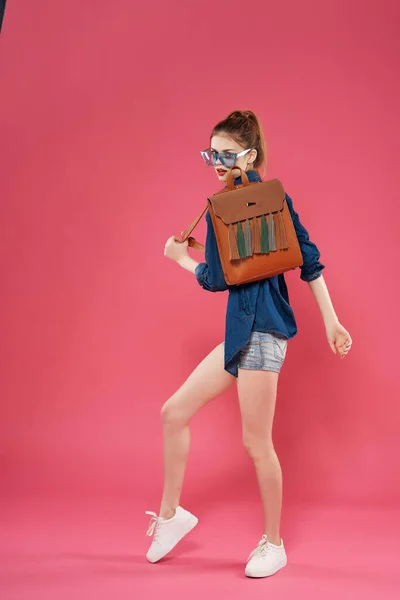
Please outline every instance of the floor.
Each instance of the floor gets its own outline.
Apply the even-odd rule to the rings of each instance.
[[[258,507],[231,501],[203,509],[186,506],[200,517],[198,527],[159,564],[148,564],[144,557],[150,540],[145,534],[149,519],[144,513],[149,507],[125,498],[114,500],[99,498],[72,499],[64,498],[8,498],[0,502],[0,600],[128,599],[137,600],[159,599],[167,594],[177,600],[191,598],[245,599],[252,593],[277,594],[286,599],[309,599],[338,600],[379,598],[385,600],[400,599],[400,556],[398,542],[400,527],[400,512],[392,509],[306,507],[285,507],[283,536],[289,559],[288,567],[269,579],[252,580],[244,577],[244,561],[261,536]]]

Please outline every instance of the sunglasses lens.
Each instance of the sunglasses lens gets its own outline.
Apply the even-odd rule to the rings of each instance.
[[[236,156],[229,153],[222,153],[220,154],[214,151],[206,150],[208,151],[202,151],[201,154],[204,160],[207,165],[215,167],[219,161],[227,169],[234,167],[236,160]]]
[[[216,161],[215,162],[215,157],[214,157],[212,152],[208,151],[203,151],[201,154],[207,166],[214,166]]]
[[[227,168],[231,168],[234,166],[235,162],[235,157],[230,155],[226,156],[227,155],[223,155],[219,157],[223,165]]]

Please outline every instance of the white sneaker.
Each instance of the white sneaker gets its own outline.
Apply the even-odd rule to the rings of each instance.
[[[269,542],[266,535],[264,534],[255,550],[249,555],[247,564],[245,570],[245,575],[249,577],[267,577],[273,575],[282,568],[287,565],[287,555],[283,544],[283,540],[281,540],[281,545],[277,546]]]
[[[147,533],[148,537],[154,533],[153,541],[146,555],[149,562],[154,563],[158,561],[170,552],[184,536],[190,532],[198,524],[198,518],[178,505],[174,516],[169,519],[165,519],[150,511],[145,512],[152,516]]]

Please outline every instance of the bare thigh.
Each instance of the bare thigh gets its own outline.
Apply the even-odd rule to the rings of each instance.
[[[270,442],[272,438],[272,431],[276,402],[279,374],[271,371],[262,371],[239,369],[237,386],[242,423],[243,434],[245,441],[250,442],[249,438],[263,439]]]
[[[187,422],[202,406],[228,389],[235,382],[235,377],[228,373],[224,368],[224,344],[222,343],[213,349],[194,370],[183,384],[163,406],[163,412],[167,414],[173,414],[175,419]]]

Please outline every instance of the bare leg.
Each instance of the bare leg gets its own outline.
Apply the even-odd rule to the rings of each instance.
[[[189,420],[205,404],[228,389],[236,379],[224,370],[224,344],[220,344],[200,363],[177,392],[164,404],[161,411],[164,437],[164,486],[159,515],[167,519],[173,516],[176,508],[179,504],[190,444]]]
[[[276,402],[278,378],[279,374],[269,371],[260,371],[239,369],[238,386],[238,392],[242,421],[243,441],[245,449],[253,461],[255,468],[263,506],[265,531],[270,542],[277,545],[281,544],[280,531],[280,524],[282,504],[282,473],[279,461],[272,442],[272,428]]]

